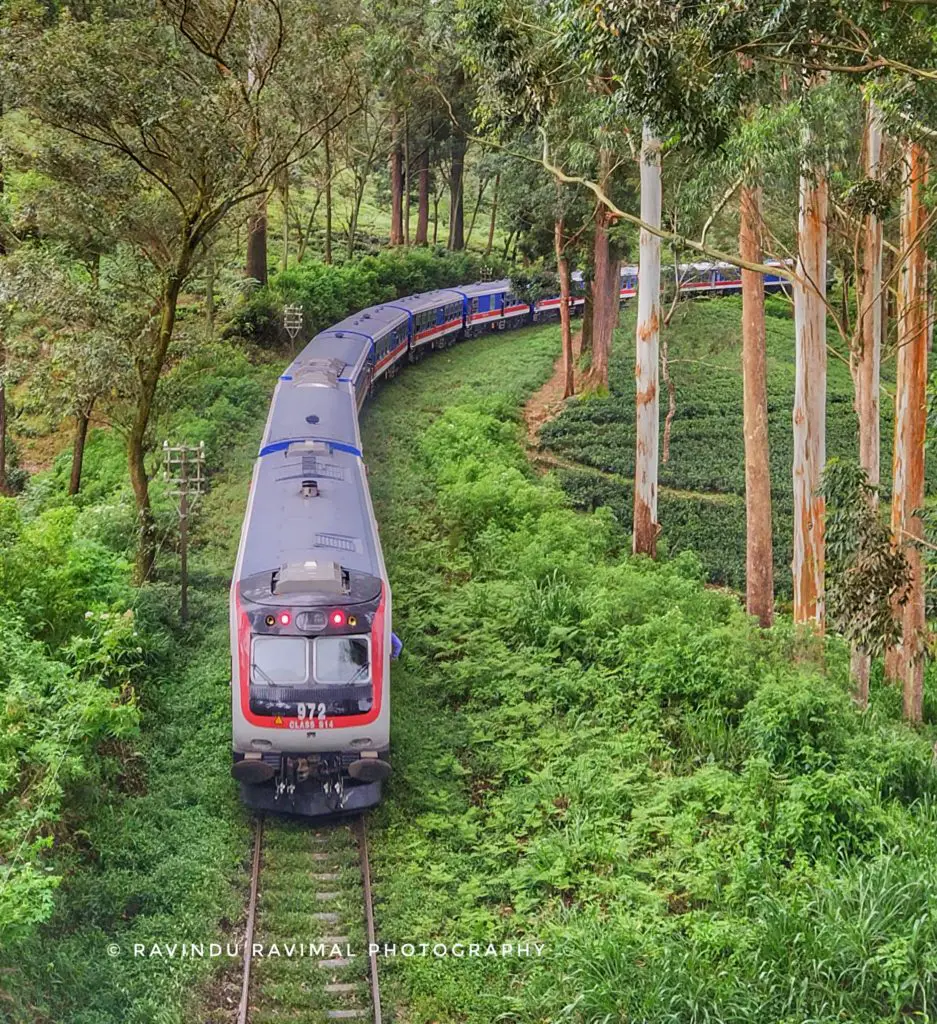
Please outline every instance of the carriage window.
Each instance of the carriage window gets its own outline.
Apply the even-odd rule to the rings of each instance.
[[[354,682],[365,682],[370,680],[369,639],[365,637],[345,636],[315,638],[314,674],[317,682],[343,684]]]
[[[302,637],[259,636],[253,640],[252,678],[255,683],[268,685],[291,684],[305,681],[308,676],[308,641]]]

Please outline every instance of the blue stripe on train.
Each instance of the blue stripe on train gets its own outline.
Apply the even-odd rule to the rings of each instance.
[[[274,453],[287,450],[291,445],[301,443],[305,441],[316,441],[330,445],[333,449],[351,454],[361,458],[362,454],[361,450],[350,444],[331,439],[305,437],[307,438],[292,438],[270,443],[261,449],[258,458]]]

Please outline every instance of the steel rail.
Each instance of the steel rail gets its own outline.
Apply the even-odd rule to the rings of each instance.
[[[374,1024],[382,1024],[382,1017],[377,965],[377,957],[374,947],[376,943],[376,936],[374,920],[366,825],[363,815],[357,822],[359,837],[359,850],[364,897],[366,920],[367,940],[369,948],[369,975]]]
[[[247,1024],[248,1018],[252,950],[259,880],[264,819],[261,815],[257,820],[254,843],[249,904],[244,941],[243,971],[241,997],[238,1009],[237,1024]]]

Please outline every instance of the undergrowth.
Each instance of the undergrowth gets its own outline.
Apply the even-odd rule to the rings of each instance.
[[[249,475],[277,368],[251,365],[240,350],[220,343],[180,362],[164,383],[168,411],[159,424],[174,441],[206,442],[212,487],[193,512],[189,625],[179,624],[175,508],[157,476],[153,492],[161,539],[157,576],[142,589],[131,585],[135,519],[121,436],[98,429],[89,438],[81,494],[68,498],[69,454],[62,455],[50,470],[33,478],[21,499],[0,499],[0,691],[3,695],[0,763],[0,1020],[35,1024],[181,1024],[193,1002],[193,983],[218,965],[215,961],[132,957],[133,944],[225,941],[241,911],[248,826],[230,779],[230,670],[227,595]]]
[[[436,421],[408,393],[389,393],[369,414],[365,432],[380,467],[373,479],[394,592],[396,627],[406,646],[395,677],[394,768],[378,849],[379,929],[384,942],[545,941],[545,959],[394,959],[382,964],[391,1001],[403,1003],[400,1020],[488,1022],[493,1021],[809,1022],[933,1020],[937,1015],[935,769],[930,742],[901,725],[898,694],[877,683],[869,713],[857,714],[847,695],[847,651],[831,639],[821,655],[784,623],[765,633],[751,623],[732,594],[707,588],[700,559],[688,551],[657,564],[628,555],[625,534],[606,508],[584,515],[568,508],[554,479],[537,479],[524,464],[517,410],[527,376],[508,392],[491,377],[473,394],[451,394]]]

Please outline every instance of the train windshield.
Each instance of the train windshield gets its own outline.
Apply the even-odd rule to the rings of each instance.
[[[315,643],[314,676],[317,682],[343,684],[354,682],[366,682],[370,680],[369,641],[367,637],[334,636],[316,638]]]
[[[253,648],[253,676],[256,683],[269,685],[274,684],[291,684],[304,682],[308,677],[308,641],[302,637],[268,637],[261,636],[254,639]]]

